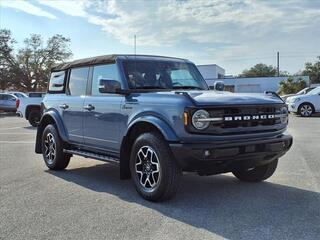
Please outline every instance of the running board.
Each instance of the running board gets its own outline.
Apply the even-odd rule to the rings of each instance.
[[[71,150],[65,149],[63,150],[65,153],[72,154],[85,157],[108,162],[116,164],[119,164],[119,159],[117,158],[112,157],[100,154],[98,154],[81,150]]]

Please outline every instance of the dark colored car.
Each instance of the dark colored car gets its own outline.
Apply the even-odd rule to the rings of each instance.
[[[6,93],[0,93],[0,110],[5,111],[12,112],[16,112],[16,111],[18,107],[20,102],[19,98],[12,94]]]
[[[42,101],[42,117],[38,126],[36,145],[36,153],[42,154],[46,165],[53,170],[60,170],[67,167],[73,154],[119,164],[120,175],[122,179],[132,178],[137,191],[147,200],[158,201],[169,199],[177,191],[182,171],[196,172],[201,175],[208,175],[231,172],[241,180],[251,182],[263,181],[271,176],[277,167],[278,159],[288,151],[292,144],[292,137],[286,133],[288,121],[288,110],[281,98],[275,94],[239,94],[210,90],[195,65],[188,60],[168,57],[129,55],[109,55],[74,61],[58,65],[52,69],[48,92]]]

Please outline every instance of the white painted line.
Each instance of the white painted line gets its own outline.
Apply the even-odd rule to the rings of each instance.
[[[0,133],[1,136],[1,134],[4,135],[17,134],[22,134],[22,135],[26,134],[26,135],[30,134],[34,134],[34,135],[37,133],[23,133],[13,132],[10,132],[6,133]]]
[[[1,128],[0,131],[7,130],[18,129],[22,129],[22,127],[12,127],[10,128]]]
[[[30,144],[30,143],[34,144],[36,142],[32,141],[0,141],[0,143],[16,144]]]

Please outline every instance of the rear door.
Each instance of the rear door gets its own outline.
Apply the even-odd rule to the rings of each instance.
[[[125,117],[121,115],[120,107],[122,102],[124,101],[124,96],[119,94],[101,93],[99,91],[100,79],[106,79],[119,81],[122,86],[117,65],[114,63],[112,64],[105,64],[92,67],[92,80],[91,93],[86,97],[84,107],[84,141],[85,145],[101,149],[102,150],[110,152],[118,153],[120,148],[120,143],[119,136],[121,123],[125,122]]]
[[[3,109],[12,111],[16,109],[16,98],[13,96],[9,94],[3,94],[2,97],[1,106],[2,104]]]
[[[89,71],[89,67],[82,67],[80,68],[72,68],[69,73],[69,79],[67,84],[67,88],[66,95],[61,102],[59,106],[62,112],[61,113],[70,141],[74,143],[83,144],[83,107],[86,93]]]

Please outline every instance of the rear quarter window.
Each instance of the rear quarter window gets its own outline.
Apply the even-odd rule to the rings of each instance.
[[[52,72],[50,78],[50,80],[48,90],[50,92],[62,92],[64,89],[65,78],[66,72],[64,71],[60,71],[58,72]]]

